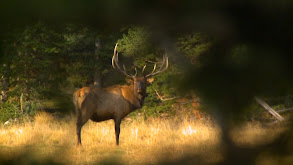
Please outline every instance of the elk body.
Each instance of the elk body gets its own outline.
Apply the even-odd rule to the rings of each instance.
[[[77,142],[79,146],[81,143],[81,129],[84,124],[90,119],[93,121],[98,122],[113,119],[115,124],[116,144],[119,145],[120,126],[122,119],[130,113],[136,110],[141,108],[143,105],[144,99],[146,96],[146,88],[152,79],[151,77],[161,72],[162,72],[168,68],[168,57],[164,56],[162,66],[156,72],[156,63],[153,70],[150,74],[146,75],[144,74],[145,66],[143,68],[143,77],[136,77],[137,73],[136,67],[135,70],[136,71],[135,75],[131,75],[127,74],[125,67],[121,68],[118,63],[118,53],[116,53],[117,45],[116,43],[114,50],[114,54],[112,60],[112,65],[114,69],[116,69],[128,77],[130,77],[130,85],[117,85],[106,88],[94,88],[84,87],[76,91],[73,96],[73,100],[77,114],[77,122],[76,124]]]

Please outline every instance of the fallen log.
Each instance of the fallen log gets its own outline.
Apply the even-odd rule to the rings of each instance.
[[[267,110],[268,110],[268,112],[272,114],[276,119],[277,117],[277,120],[282,121],[286,120],[277,112],[269,106],[266,102],[261,99],[256,97],[257,98],[255,98],[258,103]]]

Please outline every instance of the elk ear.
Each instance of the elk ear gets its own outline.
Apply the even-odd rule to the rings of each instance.
[[[151,78],[147,78],[147,83],[149,86],[152,82],[153,84],[154,78],[152,76]]]
[[[129,78],[127,78],[125,79],[128,84],[133,84],[133,79]]]

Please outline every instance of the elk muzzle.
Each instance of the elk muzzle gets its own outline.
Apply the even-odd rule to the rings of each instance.
[[[138,88],[137,91],[137,93],[142,94],[143,92],[144,91],[140,88]]]

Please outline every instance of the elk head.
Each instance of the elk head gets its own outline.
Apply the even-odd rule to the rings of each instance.
[[[117,70],[125,75],[129,78],[128,81],[133,87],[134,94],[136,98],[137,98],[141,101],[143,101],[145,96],[146,96],[146,88],[153,80],[152,76],[153,76],[160,73],[164,71],[168,68],[168,58],[166,54],[164,55],[162,64],[160,68],[158,69],[156,69],[157,64],[155,64],[153,69],[151,73],[147,74],[144,73],[146,66],[146,65],[143,67],[142,72],[143,76],[141,77],[137,77],[137,69],[135,66],[135,74],[133,75],[127,73],[124,64],[123,66],[123,70],[120,66],[118,62],[118,52],[116,51],[117,49],[118,43],[116,43],[114,50],[114,54],[112,58],[112,64],[113,68]]]

